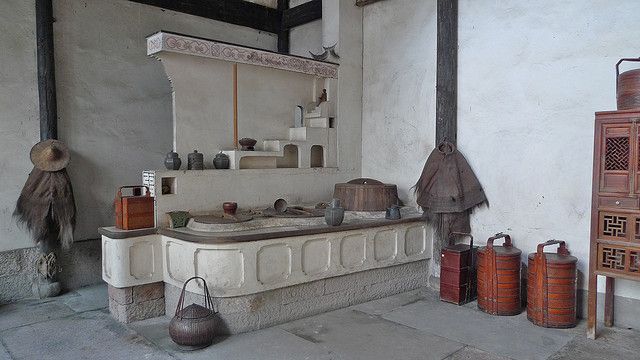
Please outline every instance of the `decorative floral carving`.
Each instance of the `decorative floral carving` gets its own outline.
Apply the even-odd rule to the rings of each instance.
[[[207,40],[192,38],[187,36],[160,32],[150,36],[147,40],[147,53],[151,55],[163,51],[168,51],[211,58],[216,59],[261,66],[303,73],[322,77],[337,78],[337,65],[281,54]]]

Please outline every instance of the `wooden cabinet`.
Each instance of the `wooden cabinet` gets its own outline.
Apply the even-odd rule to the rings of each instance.
[[[592,204],[589,276],[588,337],[595,338],[596,329],[597,275],[606,276],[605,311],[605,326],[613,325],[613,295],[615,278],[622,278],[640,280],[640,123],[640,109],[632,110],[601,112],[596,113],[595,130]]]

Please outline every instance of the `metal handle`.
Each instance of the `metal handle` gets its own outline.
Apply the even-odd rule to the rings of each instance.
[[[616,89],[618,86],[619,69],[619,65],[623,62],[625,61],[640,62],[640,57],[638,58],[623,58],[619,60],[616,64]]]
[[[470,249],[473,249],[473,237],[470,233],[456,232],[451,232],[449,235],[450,241],[453,237],[453,235],[469,237],[470,239]]]
[[[543,250],[545,246],[553,245],[555,244],[559,244],[559,247],[557,251],[557,254],[565,256],[569,256],[569,252],[566,246],[565,241],[552,239],[545,242],[537,246],[537,254],[541,256],[543,255]]]
[[[145,196],[148,197],[150,197],[150,190],[148,186],[142,185],[130,185],[126,186],[122,186],[118,189],[117,196],[118,198],[122,198],[122,189],[129,188],[145,188],[146,190]]]
[[[512,241],[510,235],[500,232],[491,237],[487,240],[487,247],[488,249],[492,249],[494,240],[501,239],[499,238],[504,238],[505,240],[503,244],[504,247],[512,247]]]
[[[194,276],[185,281],[179,299],[176,309],[175,316],[182,318],[179,314],[183,310],[184,306],[184,299],[186,291],[186,286],[191,280],[198,279],[202,280],[204,288],[205,296],[204,306],[215,314],[217,312],[214,308],[213,302],[210,295],[206,282],[204,278],[198,276]]]

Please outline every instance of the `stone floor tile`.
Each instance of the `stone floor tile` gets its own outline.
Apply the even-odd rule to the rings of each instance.
[[[186,351],[182,349],[171,340],[168,334],[167,322],[153,325],[145,325],[146,329],[145,334],[153,337],[153,343],[169,353],[175,358],[186,360],[209,360],[214,359],[237,360],[289,360],[308,359],[327,360],[334,359],[330,352],[315,344],[275,327],[226,337],[217,338],[212,345],[204,349],[192,351]],[[151,326],[157,329],[149,331]],[[157,336],[163,332],[162,336]]]
[[[3,344],[0,343],[0,360],[12,360],[12,358],[6,349]]]
[[[628,360],[635,360],[640,359],[640,332],[625,329],[613,328],[604,328],[601,323],[598,329],[598,338],[595,340],[588,339],[584,334],[577,336],[559,351],[549,358],[551,360],[596,360],[605,359]]]
[[[70,316],[75,313],[69,307],[55,300],[48,299],[46,300],[28,300],[0,306],[0,331],[21,326]]]
[[[0,333],[0,338],[13,358],[17,360],[24,359],[54,360],[63,359],[67,360],[84,359],[100,360],[125,359],[171,359],[170,355],[163,351],[154,347],[142,337],[113,320],[106,311],[93,311],[57,319],[41,322],[12,329]]]
[[[508,317],[492,316],[481,311],[433,300],[422,300],[395,310],[381,316],[386,319],[469,345],[487,352],[515,359],[545,359],[560,349],[576,336],[576,332],[572,330],[548,329],[535,326],[526,319],[526,314]]]
[[[454,353],[444,360],[510,360],[509,358],[501,356],[488,353],[470,346],[467,346]]]
[[[102,284],[98,285],[81,288],[75,291],[77,296],[66,297],[63,301],[63,303],[76,312],[81,312],[102,309],[108,307],[108,293],[106,284]]]
[[[463,344],[388,321],[379,317],[348,309],[343,309],[299,320],[278,327],[320,346],[338,359],[362,360],[383,359],[442,359],[462,348]]]
[[[375,300],[351,306],[350,309],[366,313],[372,315],[380,315],[417,301],[425,299],[422,290],[414,290],[412,291],[406,292]]]

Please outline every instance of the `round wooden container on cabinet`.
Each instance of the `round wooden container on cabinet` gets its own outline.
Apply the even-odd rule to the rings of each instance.
[[[527,318],[536,325],[551,328],[570,328],[576,326],[576,294],[577,258],[569,255],[564,241],[550,240],[537,246],[537,252],[528,255],[527,313]],[[543,253],[544,246],[559,244],[558,253]]]
[[[479,248],[477,256],[478,260],[477,280],[478,302],[478,307],[483,311],[492,315],[509,316],[516,315],[521,312],[521,291],[520,270],[521,266],[520,261],[521,251],[512,245],[511,236],[500,233],[488,239],[487,246]],[[493,241],[504,237],[503,246],[493,246]]]

